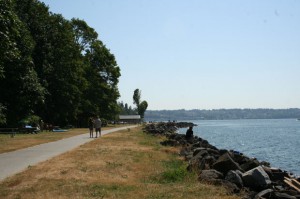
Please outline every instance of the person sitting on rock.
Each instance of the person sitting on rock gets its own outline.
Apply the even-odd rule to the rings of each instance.
[[[193,126],[190,126],[188,130],[186,132],[186,139],[189,139],[193,137]]]

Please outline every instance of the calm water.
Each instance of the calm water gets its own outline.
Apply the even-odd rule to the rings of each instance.
[[[300,122],[295,119],[285,119],[261,120],[203,120],[191,121],[199,126],[194,127],[194,134],[209,141],[209,143],[220,149],[232,149],[241,152],[250,157],[256,157],[258,160],[270,162],[272,167],[277,167],[294,173],[300,176]],[[186,129],[181,129],[180,132],[185,133]]]

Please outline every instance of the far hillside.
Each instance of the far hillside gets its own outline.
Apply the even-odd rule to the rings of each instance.
[[[145,114],[145,121],[157,121],[180,120],[215,120],[238,119],[275,119],[296,118],[300,118],[300,109],[296,108],[291,108],[289,109],[224,109],[202,110],[197,109],[191,110],[187,110],[183,109],[177,110],[147,110]]]

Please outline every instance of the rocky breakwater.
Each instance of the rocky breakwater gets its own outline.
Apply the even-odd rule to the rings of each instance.
[[[219,149],[209,143],[208,141],[196,136],[195,136],[187,140],[185,135],[176,133],[177,128],[176,123],[171,125],[168,123],[148,124],[144,129],[145,132],[155,134],[164,134],[168,139],[161,143],[164,145],[181,147],[180,151],[180,155],[184,156],[188,163],[187,170],[197,172],[199,181],[211,183],[217,185],[225,186],[231,193],[242,193],[243,197],[248,199],[300,199],[300,179],[295,177],[291,174],[278,168],[271,167],[269,163],[264,161],[259,161],[255,158],[251,158],[237,151],[223,149]]]
[[[195,124],[188,122],[161,122],[157,123],[151,123],[146,125],[143,129],[144,132],[154,134],[167,135],[165,136],[170,135],[176,133],[176,132],[178,129],[179,128],[183,128],[191,126],[196,126]]]

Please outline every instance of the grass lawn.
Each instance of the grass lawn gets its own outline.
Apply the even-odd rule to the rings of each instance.
[[[142,133],[140,128],[136,128],[129,131],[125,130],[105,135],[99,139],[96,139],[73,150],[29,168],[23,172],[8,178],[0,183],[0,198],[55,198],[59,199],[70,198],[113,198],[136,199],[176,199],[180,198],[191,199],[197,198],[210,199],[237,199],[240,197],[228,195],[223,187],[214,186],[198,182],[195,174],[186,172],[186,163],[179,158],[177,148],[167,147],[158,144],[163,138],[156,137]]]

